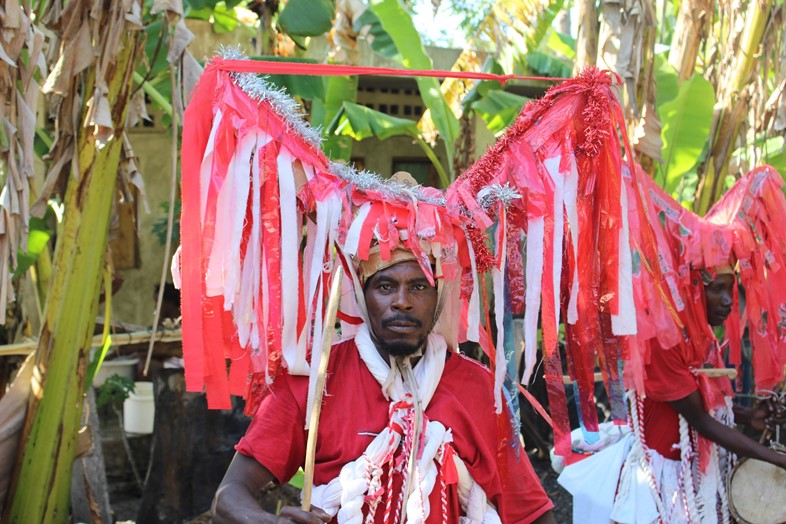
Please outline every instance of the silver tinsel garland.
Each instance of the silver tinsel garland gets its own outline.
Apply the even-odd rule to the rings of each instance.
[[[264,77],[254,73],[243,73],[231,72],[230,75],[235,84],[251,98],[261,103],[265,101],[285,121],[293,132],[303,136],[305,140],[316,148],[320,148],[322,141],[321,131],[308,123],[299,103],[287,93],[285,89],[274,85]],[[407,186],[398,182],[386,179],[379,175],[365,170],[357,170],[353,166],[338,162],[330,162],[330,173],[352,184],[360,190],[378,192],[388,198],[409,202],[416,201],[438,205],[445,205],[445,198],[432,198],[424,194],[420,186]],[[250,60],[238,47],[221,46],[218,53],[221,58],[231,60]]]
[[[487,211],[495,202],[501,202],[506,209],[514,200],[521,198],[521,195],[512,187],[507,182],[505,185],[495,184],[490,185],[482,189],[478,194],[477,202]]]

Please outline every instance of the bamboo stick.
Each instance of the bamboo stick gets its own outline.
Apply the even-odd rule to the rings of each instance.
[[[120,333],[112,334],[112,347],[116,347],[142,343],[150,341],[152,337],[153,339],[151,330],[146,330],[127,333]],[[34,351],[38,344],[38,339],[31,339],[24,342],[14,344],[0,345],[0,357],[7,356],[21,355],[24,356]],[[168,342],[177,342],[182,340],[182,329],[166,330],[159,329],[155,336],[155,341],[163,343]],[[100,347],[103,342],[103,335],[96,335],[92,338],[91,347]]]
[[[696,372],[707,376],[711,378],[716,378],[725,376],[732,380],[737,377],[737,373],[736,369],[730,368],[702,368],[696,370]],[[563,375],[563,384],[568,385],[572,384],[573,380],[567,375]],[[601,382],[603,378],[601,373],[594,373],[594,382]]]
[[[154,314],[153,327],[153,332],[148,349],[143,372],[144,376],[148,375],[151,360],[155,341],[155,335],[158,327],[169,266],[170,261],[176,194],[178,167],[178,142],[179,124],[178,120],[179,112],[174,110],[171,114],[172,122],[171,163],[169,204],[167,216],[167,225],[164,252],[164,259]],[[176,100],[178,87],[175,77],[175,67],[170,67],[170,83],[173,100]]]
[[[311,500],[315,463],[315,452],[319,419],[321,411],[327,368],[332,346],[332,341],[341,291],[341,285],[343,278],[343,267],[338,263],[332,282],[324,325],[325,327],[323,335],[321,352],[322,352],[317,378],[313,404],[309,419],[309,429],[304,469],[304,479],[301,503],[301,509],[307,512],[311,510]]]

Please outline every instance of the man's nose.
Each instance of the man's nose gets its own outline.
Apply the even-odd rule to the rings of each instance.
[[[413,306],[413,302],[411,298],[410,293],[405,289],[399,289],[394,298],[392,305],[393,308],[401,310],[410,310]]]
[[[727,306],[729,307],[733,305],[733,298],[731,293],[724,293],[722,299],[722,305]]]

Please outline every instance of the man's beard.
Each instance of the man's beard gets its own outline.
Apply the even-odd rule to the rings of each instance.
[[[409,356],[417,352],[419,349],[424,348],[427,336],[425,336],[420,338],[416,344],[412,344],[401,341],[392,341],[376,340],[378,347],[391,356],[398,357],[402,357]]]

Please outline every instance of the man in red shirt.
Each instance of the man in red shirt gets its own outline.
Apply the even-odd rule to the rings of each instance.
[[[747,424],[761,431],[768,424],[781,424],[783,420],[774,416],[774,405],[770,402],[762,402],[752,409],[730,404],[732,391],[727,377],[710,378],[696,371],[706,364],[721,368],[723,364],[717,343],[707,348],[707,354],[688,357],[679,345],[668,349],[653,347],[650,353],[650,361],[645,367],[646,376],[645,383],[646,397],[642,402],[643,420],[643,433],[653,470],[684,469],[678,462],[690,456],[689,464],[698,459],[695,491],[696,503],[690,503],[693,493],[685,479],[693,481],[683,470],[676,475],[683,478],[679,490],[686,490],[686,496],[671,497],[669,493],[676,489],[663,474],[659,480],[663,510],[670,514],[688,515],[700,505],[706,513],[714,513],[716,505],[721,512],[728,511],[724,488],[732,463],[727,451],[739,456],[762,460],[786,469],[786,456],[751,439],[734,429],[734,424]],[[695,282],[699,287],[703,284],[707,323],[712,327],[721,326],[732,311],[733,288],[737,282],[731,266],[720,266],[715,272],[701,271],[702,282]],[[719,446],[713,454],[710,447]],[[698,449],[694,444],[698,439]]]
[[[648,446],[664,457],[674,460],[680,460],[679,437],[679,414],[702,436],[741,456],[756,458],[786,468],[786,456],[758,444],[732,428],[717,421],[708,412],[720,398],[731,394],[729,381],[724,376],[713,380],[698,376],[695,370],[703,366],[704,361],[690,361],[676,347],[668,349],[654,348],[651,352],[651,360],[646,367],[646,378],[645,385],[647,396],[644,402],[644,426]],[[736,283],[735,277],[730,268],[722,268],[716,276],[704,283],[704,291],[708,324],[713,327],[722,325],[731,312],[733,287]],[[753,409],[735,405],[733,409],[735,423],[752,425],[755,429],[763,430],[772,410],[770,404],[762,403]],[[716,360],[715,365],[720,365],[719,355],[708,355]]]
[[[550,502],[512,430],[506,411],[494,414],[493,378],[485,367],[448,349],[443,338],[431,331],[441,310],[437,289],[431,285],[411,252],[399,249],[385,262],[378,255],[360,264],[359,274],[367,317],[355,338],[334,346],[329,365],[317,445],[312,512],[305,512],[293,507],[284,508],[278,517],[262,511],[253,496],[271,482],[286,483],[304,463],[307,432],[304,427],[308,378],[283,374],[277,378],[261,404],[217,492],[213,509],[215,522],[418,522],[422,523],[491,522],[513,523],[554,522]]]
[[[718,513],[729,513],[724,487],[733,462],[726,450],[740,456],[756,458],[786,468],[786,457],[752,440],[733,428],[733,423],[749,424],[760,431],[768,424],[784,423],[773,415],[773,404],[761,403],[753,409],[733,406],[733,417],[729,399],[732,394],[728,377],[710,378],[696,370],[706,366],[723,367],[716,342],[699,355],[689,356],[690,348],[684,344],[663,350],[653,338],[649,353],[651,358],[645,367],[645,397],[631,396],[630,405],[635,433],[595,455],[576,464],[566,467],[559,481],[574,495],[574,523],[588,524],[665,522],[671,524],[687,522],[718,522]],[[711,271],[695,271],[698,298],[703,294],[707,325],[721,326],[732,311],[732,295],[736,280],[730,265]]]

